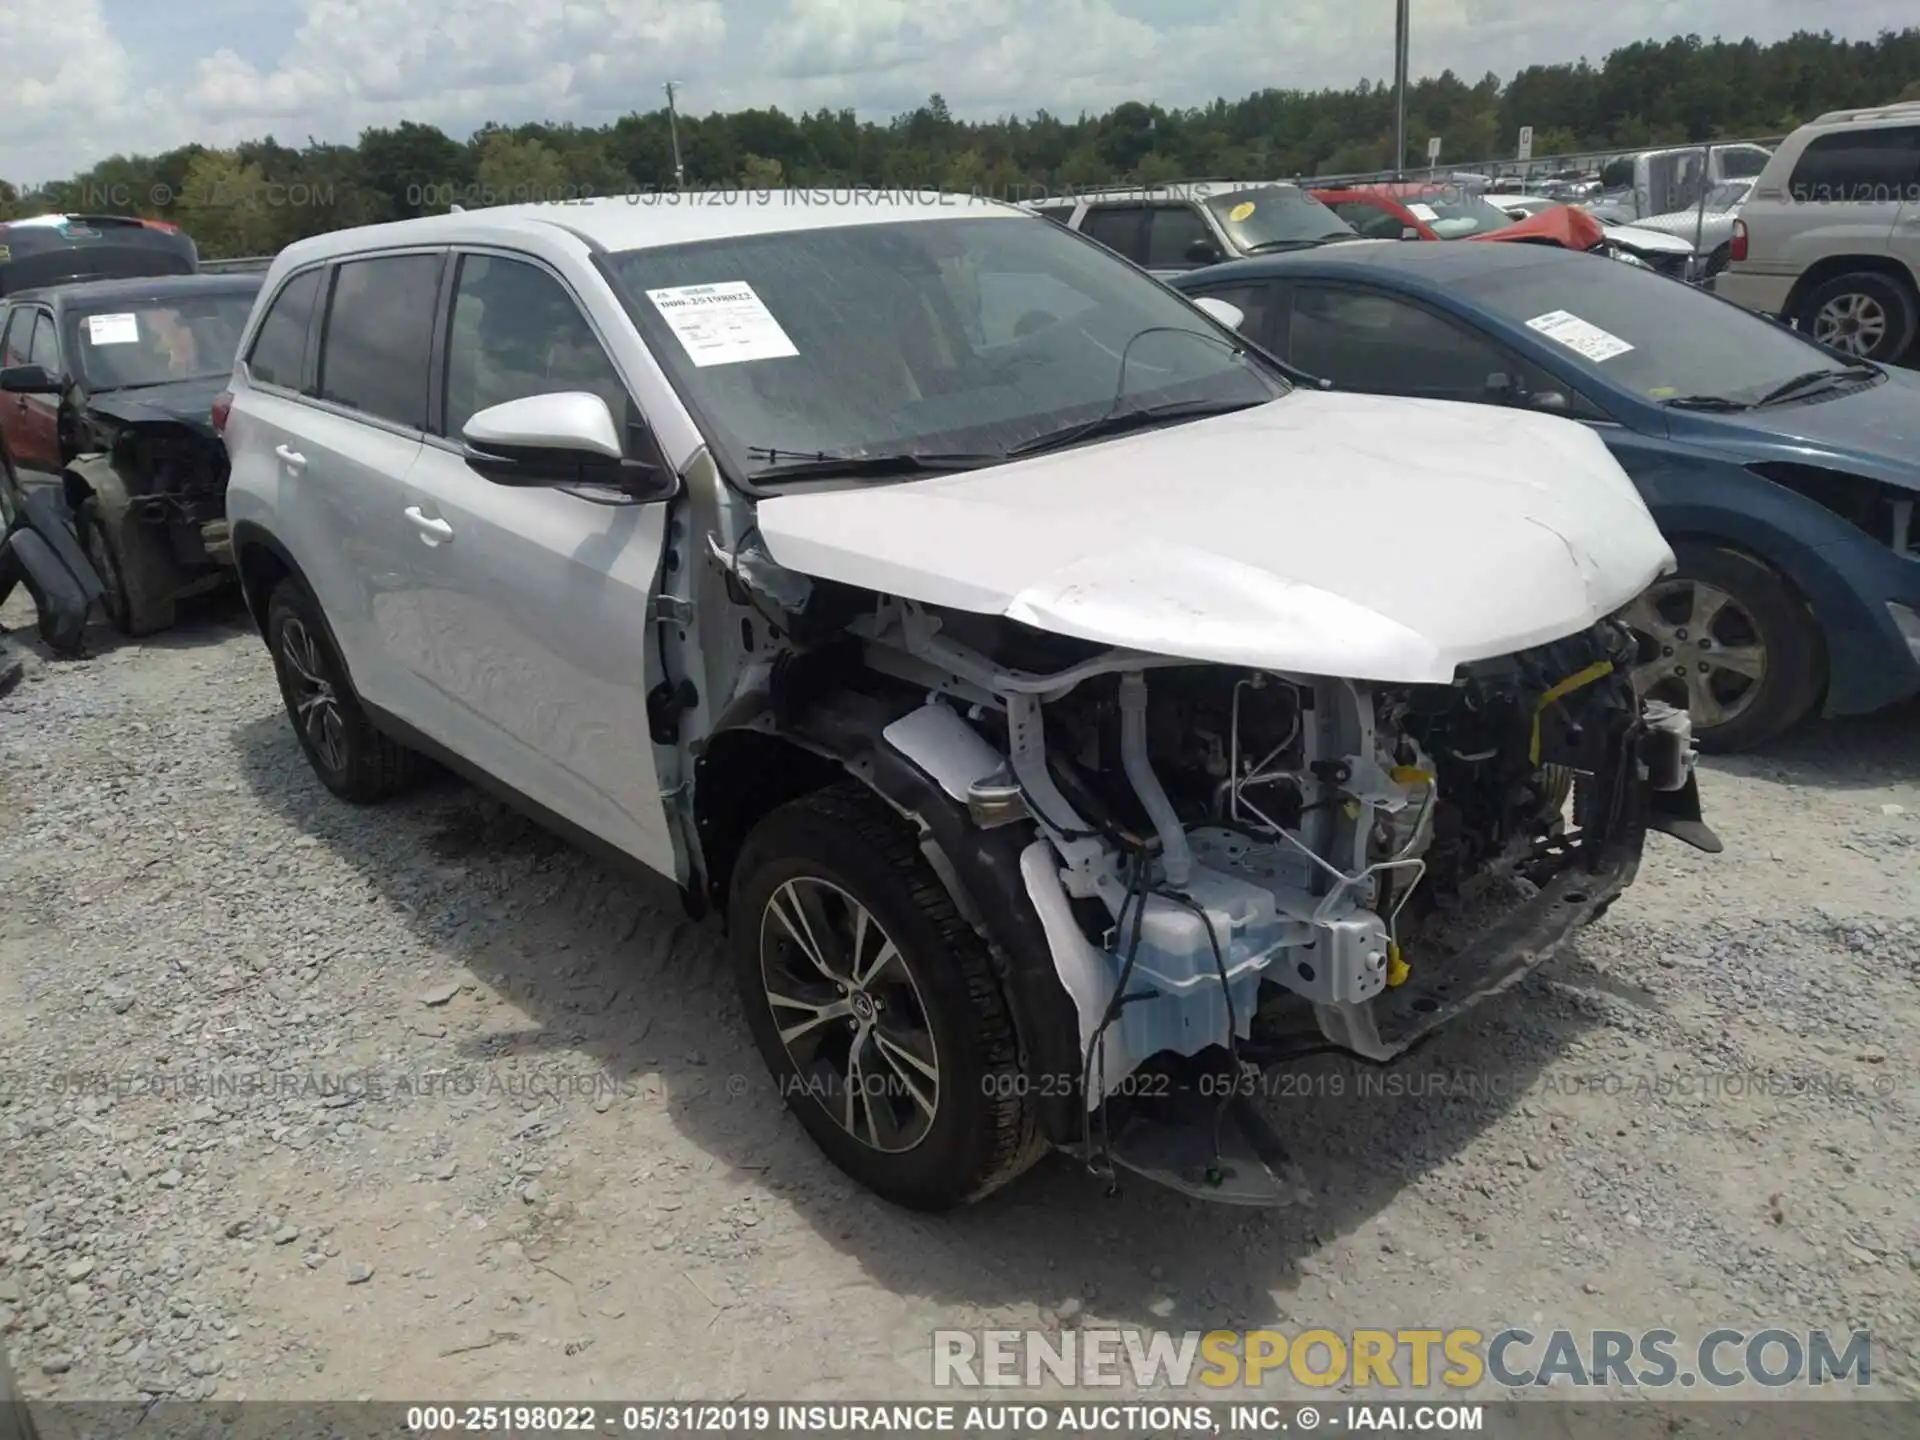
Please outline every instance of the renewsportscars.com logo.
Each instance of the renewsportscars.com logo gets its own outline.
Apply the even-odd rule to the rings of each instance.
[[[1508,1387],[1602,1388],[1612,1385],[1651,1389],[1816,1386],[1847,1382],[1860,1389],[1871,1385],[1871,1333],[1854,1330],[1837,1341],[1825,1331],[1714,1329],[1690,1344],[1672,1330],[1530,1331],[1513,1327],[1489,1333],[1467,1328],[1332,1331],[1328,1329],[1174,1332],[1087,1328],[1053,1333],[1036,1330],[934,1331],[932,1381],[937,1386],[996,1387],[1251,1387],[1285,1379],[1310,1387],[1471,1389],[1484,1383]]]

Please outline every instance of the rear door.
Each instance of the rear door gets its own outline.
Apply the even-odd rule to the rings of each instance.
[[[263,517],[303,567],[330,624],[360,698],[437,738],[447,730],[445,707],[397,657],[413,645],[395,597],[404,587],[418,537],[406,523],[404,482],[420,453],[427,412],[429,354],[445,251],[436,247],[349,257],[291,280],[275,303],[289,303],[288,321],[277,329],[266,316],[249,356],[248,390],[229,421],[230,449],[245,448],[249,490],[273,475]],[[302,360],[297,388],[288,388],[302,304],[311,305],[312,363]]]
[[[665,466],[640,409],[572,285],[547,263],[525,254],[476,247],[457,254],[435,357],[433,411],[421,456],[383,521],[399,537],[401,581],[383,597],[383,631],[394,656],[433,697],[448,729],[436,738],[539,805],[668,875],[677,865],[649,745],[645,648],[651,629],[648,606],[664,544],[666,504],[494,484],[470,469],[462,457],[462,427],[477,411],[529,396],[579,390],[600,396],[625,433],[629,457]]]

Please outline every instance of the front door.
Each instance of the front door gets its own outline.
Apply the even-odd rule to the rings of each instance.
[[[464,463],[460,438],[465,421],[481,409],[545,392],[586,391],[604,398],[617,424],[625,421],[632,456],[657,461],[637,405],[572,291],[554,272],[528,257],[477,251],[458,256],[435,421],[405,487],[406,561],[390,632],[406,644],[395,656],[444,697],[456,734],[439,737],[524,796],[664,874],[675,874],[676,861],[652,756],[647,709],[646,648],[654,632],[648,609],[663,548],[665,504],[604,503],[562,490],[512,487],[488,482]]]
[[[49,482],[57,476],[62,464],[59,439],[59,395],[0,395],[0,424],[4,425],[5,449],[23,486]],[[5,336],[0,342],[0,366],[39,365],[58,380],[62,375],[60,348],[52,313],[38,306],[14,306],[11,313]]]

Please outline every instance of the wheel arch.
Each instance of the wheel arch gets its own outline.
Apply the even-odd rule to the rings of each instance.
[[[1863,272],[1879,274],[1904,286],[1916,303],[1920,305],[1920,284],[1911,268],[1891,254],[1847,254],[1825,257],[1806,268],[1795,282],[1785,303],[1785,313],[1793,314],[1807,296],[1820,286],[1848,274]]]
[[[755,823],[780,805],[853,777],[914,830],[920,849],[964,920],[986,943],[993,968],[1013,1021],[1020,1066],[1029,1077],[1079,1075],[1077,1013],[1053,963],[1052,951],[1021,874],[1020,857],[1034,836],[1030,824],[977,827],[965,807],[881,733],[898,712],[851,693],[823,696],[785,727],[744,726],[721,731],[709,739],[695,765],[693,808],[702,851],[702,899],[725,916],[741,845]],[[1069,1086],[1034,1086],[1034,1102],[1042,1132],[1060,1144],[1076,1143],[1079,1119]]]
[[[347,674],[348,685],[355,685],[350,665],[312,583],[286,546],[258,522],[243,520],[235,523],[231,532],[233,556],[247,610],[263,640],[267,639],[267,607],[273,591],[283,580],[293,580],[312,601],[334,655]]]

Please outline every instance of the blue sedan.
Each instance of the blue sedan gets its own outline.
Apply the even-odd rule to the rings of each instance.
[[[1648,590],[1626,617],[1643,643],[1635,678],[1644,693],[1689,708],[1704,747],[1733,752],[1766,743],[1820,708],[1827,715],[1867,713],[1920,691],[1920,375],[1840,357],[1783,327],[1658,273],[1548,246],[1357,243],[1214,265],[1171,282],[1192,297],[1223,300],[1243,313],[1242,331],[1263,348],[1339,389],[1546,410],[1594,426],[1630,475],[1678,556],[1679,572]]]

